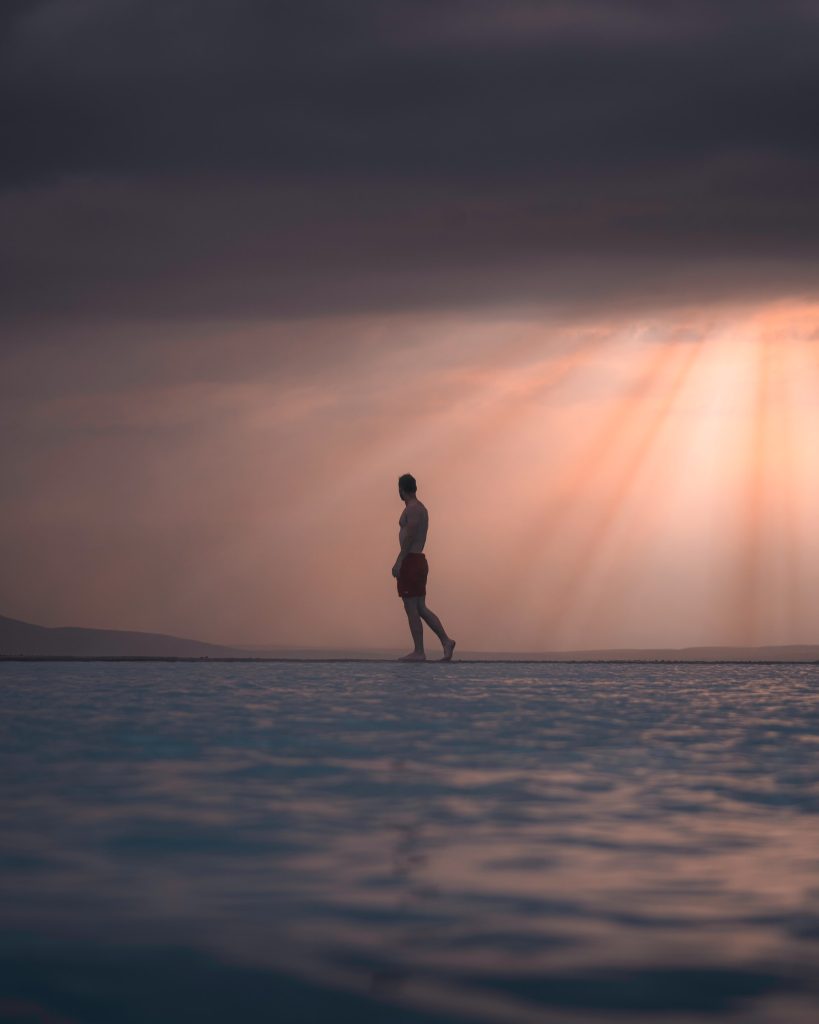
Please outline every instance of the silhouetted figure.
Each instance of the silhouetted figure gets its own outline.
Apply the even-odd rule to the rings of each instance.
[[[428,529],[428,510],[416,497],[417,484],[412,474],[403,474],[398,481],[399,496],[405,503],[406,507],[399,520],[399,534],[400,552],[392,570],[392,575],[397,578],[397,591],[403,600],[414,645],[414,651],[397,660],[404,661],[426,661],[423,640],[423,620],[441,640],[443,648],[443,661],[450,661],[456,643],[447,634],[440,620],[426,605],[425,600],[428,565],[423,551]]]

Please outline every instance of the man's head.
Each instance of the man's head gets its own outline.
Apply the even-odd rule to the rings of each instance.
[[[417,488],[417,484],[415,479],[411,474],[407,473],[399,477],[398,483],[399,495],[405,501],[415,496]]]

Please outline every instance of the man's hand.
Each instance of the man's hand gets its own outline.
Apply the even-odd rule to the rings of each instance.
[[[400,561],[396,561],[392,568],[392,576],[396,578],[399,576],[400,568]]]

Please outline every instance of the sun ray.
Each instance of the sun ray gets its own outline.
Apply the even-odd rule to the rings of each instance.
[[[576,605],[593,566],[602,562],[602,547],[609,540],[629,498],[639,486],[646,467],[674,411],[679,398],[704,352],[707,342],[701,340],[688,343],[672,371],[667,385],[658,384],[657,401],[648,403],[641,421],[635,425],[633,438],[619,463],[617,472],[606,500],[597,507],[595,518],[586,531],[582,545],[577,550],[569,566],[564,570],[565,582],[561,595],[561,604],[553,613],[552,628],[559,632]]]
[[[766,540],[766,492],[771,428],[772,394],[771,382],[772,340],[765,334],[752,346],[753,370],[754,376],[745,460],[745,477],[739,512],[738,560],[734,606],[735,612],[735,627],[737,642],[754,644],[758,642],[763,600],[763,573],[765,566]]]
[[[517,370],[499,386],[496,374],[490,377],[482,390],[475,394],[472,401],[473,408],[477,408],[480,419],[477,424],[472,422],[468,431],[456,444],[446,444],[444,451],[447,460],[458,465],[462,458],[471,452],[480,450],[487,440],[494,437],[508,435],[515,429],[521,430],[525,418],[540,415],[539,404],[588,362],[590,354],[611,342],[609,337],[597,331],[589,331],[574,339],[567,350],[557,355],[551,355],[547,362]]]
[[[588,492],[588,483],[607,476],[612,460],[643,413],[640,402],[653,394],[658,385],[679,358],[679,353],[664,344],[657,344],[646,353],[629,385],[613,400],[579,455],[571,461],[562,474],[552,485],[545,504],[537,510],[528,528],[520,536],[515,568],[521,573],[528,566],[530,601],[537,608],[544,634],[554,636],[551,626],[577,563],[586,558],[585,551],[570,558],[567,567],[565,557],[567,520],[575,518]],[[572,532],[577,545],[577,532],[581,534],[580,547],[588,537],[574,521]],[[564,557],[558,563],[553,556],[562,548]]]
[[[793,355],[797,343],[786,337],[778,340],[773,347],[773,399],[775,411],[772,446],[776,454],[775,495],[775,517],[776,539],[774,568],[776,572],[776,587],[771,596],[771,624],[776,642],[789,642],[798,631],[799,585],[798,556],[798,526],[795,489],[796,469],[790,381],[793,370]]]

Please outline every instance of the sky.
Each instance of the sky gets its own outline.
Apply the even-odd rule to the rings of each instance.
[[[39,623],[167,632],[228,644],[394,647],[408,643],[407,623],[390,571],[398,550],[398,475],[413,472],[430,513],[428,603],[465,650],[519,650],[819,642],[819,456],[815,442],[819,425],[819,6],[812,0],[665,0],[276,0],[8,0],[0,6],[0,113],[4,127],[0,182],[0,614]]]

